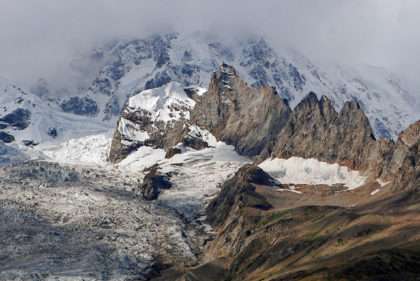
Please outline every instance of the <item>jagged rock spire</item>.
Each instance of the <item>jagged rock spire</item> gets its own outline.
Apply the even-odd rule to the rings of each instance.
[[[277,134],[284,125],[289,117],[290,109],[287,103],[278,96],[272,87],[267,87],[255,88],[250,86],[239,77],[235,68],[224,63],[219,68],[213,75],[209,87],[208,92],[197,104],[192,113],[192,120],[202,127],[211,131],[218,139],[234,145],[239,153],[255,156],[261,153]]]
[[[368,147],[374,140],[372,129],[367,118],[361,109],[360,105],[354,101],[347,102],[339,114],[334,108],[333,104],[328,98],[324,96],[319,99],[315,93],[311,92],[299,103],[293,111],[287,124],[280,132],[274,146],[274,156],[282,158],[287,158],[293,156],[298,156],[306,158],[317,158],[321,160],[332,162],[343,162],[352,167],[359,167],[369,155]]]

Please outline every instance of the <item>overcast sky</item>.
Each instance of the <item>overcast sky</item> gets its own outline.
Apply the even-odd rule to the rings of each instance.
[[[94,45],[107,40],[120,37],[141,37],[150,33],[171,29],[183,32],[199,30],[210,30],[224,33],[228,35],[240,32],[248,31],[266,36],[277,47],[292,46],[307,54],[311,59],[351,63],[366,63],[387,67],[415,83],[420,69],[420,0],[414,0],[217,0],[0,0],[0,76],[26,84],[40,77],[53,77],[58,73],[66,73],[70,58],[76,54],[90,49]]]

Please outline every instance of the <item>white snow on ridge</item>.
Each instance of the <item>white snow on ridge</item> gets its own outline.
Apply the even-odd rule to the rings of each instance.
[[[301,184],[316,185],[323,184],[327,185],[342,184],[346,186],[349,190],[354,189],[364,184],[367,178],[363,176],[357,171],[351,170],[347,167],[336,164],[331,164],[314,159],[306,159],[298,157],[292,157],[288,159],[283,159],[275,158],[266,160],[259,165],[260,167],[280,182],[286,184]]]
[[[118,129],[119,133],[127,139],[130,140],[143,141],[147,141],[145,140],[149,139],[149,134],[145,131],[140,130],[140,125],[134,123],[124,118],[121,118],[118,125]]]
[[[207,130],[203,129],[195,125],[191,125],[189,128],[189,135],[193,137],[200,138],[204,141],[208,143],[209,146],[215,147],[218,143],[217,139]]]
[[[137,151],[133,152],[118,164],[118,168],[122,171],[127,172],[131,172],[135,173],[137,172],[141,172],[145,169],[149,168],[153,166],[165,158],[165,151],[162,149],[156,149],[151,147],[145,146],[141,146]]]
[[[151,113],[152,119],[154,121],[160,121],[167,122],[180,119],[181,117],[188,120],[190,118],[188,109],[194,108],[195,101],[188,97],[184,90],[184,87],[180,84],[176,82],[171,82],[161,87],[143,91],[141,93],[129,98],[128,105],[129,110],[135,110],[142,109]]]

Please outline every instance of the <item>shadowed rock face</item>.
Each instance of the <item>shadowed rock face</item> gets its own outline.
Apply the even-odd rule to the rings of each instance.
[[[15,140],[14,136],[9,134],[5,132],[1,132],[0,130],[0,141],[1,141],[5,143],[10,143],[14,141]]]
[[[145,200],[156,200],[158,197],[160,193],[161,189],[168,189],[172,187],[172,185],[167,176],[160,174],[157,170],[157,168],[153,168],[145,177],[142,184],[140,188],[141,190],[142,195]]]
[[[97,114],[99,110],[97,105],[95,101],[87,97],[79,98],[81,97],[71,97],[71,98],[62,102],[60,106],[64,112],[74,113],[75,114],[89,116],[93,116]]]
[[[19,130],[22,130],[28,127],[30,123],[31,116],[31,112],[30,111],[26,109],[19,108],[1,118],[0,117],[0,121],[4,122],[10,126],[15,128]]]
[[[217,198],[210,203],[207,209],[208,221],[215,226],[223,224],[227,218],[240,209],[240,208],[249,207],[265,210],[271,209],[272,207],[264,197],[255,192],[256,185],[263,185],[272,186],[276,185],[276,181],[272,177],[256,166],[252,165],[245,165],[239,170],[233,178],[225,182],[220,193]]]
[[[273,88],[267,87],[255,88],[251,87],[238,76],[236,70],[229,65],[223,64],[218,71],[213,74],[207,94],[203,95],[193,110],[192,115],[192,121],[199,126],[208,130],[219,140],[234,145],[237,151],[244,155],[254,156],[260,154],[271,140],[275,137],[286,122],[291,111],[287,103],[279,97]]]
[[[358,103],[354,101],[350,101],[345,104],[340,112],[336,112],[331,101],[325,96],[318,100],[316,94],[311,93],[303,99],[292,112],[290,118],[285,126],[274,141],[272,156],[282,158],[288,158],[292,156],[299,156],[305,158],[316,158],[320,160],[331,162],[342,162],[353,168],[360,168],[363,164],[369,153],[369,147],[375,143],[372,129],[367,118]]]

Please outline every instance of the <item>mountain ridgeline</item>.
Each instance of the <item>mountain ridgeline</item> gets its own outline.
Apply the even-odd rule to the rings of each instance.
[[[411,134],[404,133],[397,142],[383,139],[376,140],[368,118],[366,117],[360,104],[355,100],[346,101],[338,113],[327,95],[319,98],[312,91],[292,110],[287,101],[279,97],[274,88],[266,86],[256,87],[248,85],[238,74],[234,67],[223,63],[212,76],[206,93],[198,95],[191,89],[184,90],[179,84],[175,90],[173,85],[166,86],[165,90],[168,94],[172,91],[179,92],[172,103],[167,104],[171,118],[162,121],[140,105],[136,108],[128,104],[124,110],[116,131],[109,157],[111,161],[117,162],[125,158],[130,152],[144,145],[168,150],[179,144],[189,145],[185,140],[191,138],[193,129],[198,127],[211,133],[218,140],[234,146],[237,152],[261,161],[269,157],[286,158],[293,157],[312,158],[331,163],[338,163],[353,169],[365,171],[372,179],[381,178],[388,178],[401,167],[411,148],[416,145],[414,136],[418,132],[410,126]],[[159,111],[159,116],[166,113]],[[144,136],[139,140],[138,135]],[[139,97],[145,94],[139,93]]]
[[[129,155],[130,146],[133,150],[146,146],[166,150],[168,158],[189,148],[202,149],[212,145],[206,141],[206,134],[211,134],[218,140],[234,146],[237,152],[254,160],[254,164],[245,165],[223,184],[221,192],[209,203],[206,212],[208,221],[216,231],[212,240],[206,245],[201,262],[198,266],[177,271],[178,265],[167,271],[162,271],[158,280],[198,280],[202,281],[231,280],[411,280],[420,273],[420,252],[411,247],[420,241],[411,228],[420,227],[419,223],[404,219],[416,217],[420,200],[420,120],[400,134],[398,140],[376,139],[368,118],[357,100],[348,100],[338,112],[329,98],[310,93],[292,109],[286,100],[279,97],[274,88],[266,86],[250,86],[241,78],[234,67],[223,63],[212,75],[207,92],[203,93],[196,89],[177,87],[171,84],[162,88],[141,93],[129,100],[116,130],[110,154],[110,160],[117,162]],[[287,159],[292,157],[311,158],[359,171],[366,177],[365,183],[354,191],[336,192],[333,186],[302,185],[297,192],[291,186],[277,181],[256,165],[265,159],[274,158]],[[147,109],[148,94],[156,97],[153,109],[155,113]],[[373,196],[380,190],[381,196]]]

